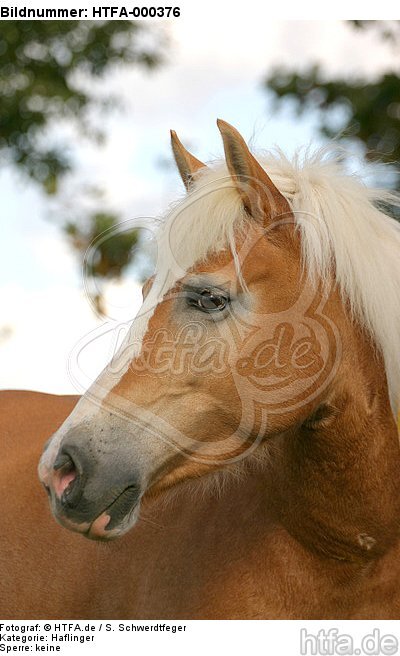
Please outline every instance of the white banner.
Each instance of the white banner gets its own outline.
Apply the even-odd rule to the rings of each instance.
[[[11,654],[18,652],[54,652],[64,656],[93,654],[100,649],[120,656],[161,652],[165,656],[201,656],[218,654],[236,656],[265,654],[269,656],[326,655],[377,655],[392,656],[399,653],[400,627],[398,622],[382,621],[176,621],[155,620],[151,621],[134,620],[130,621],[52,621],[0,621],[0,653]]]
[[[248,0],[242,3],[233,3],[229,0],[204,0],[197,2],[190,0],[169,0],[165,2],[158,0],[13,0],[6,1],[0,0],[0,20],[158,20],[173,21],[192,17],[196,15],[207,16],[211,22],[221,22],[221,27],[229,24],[230,17],[239,15],[244,23],[259,20],[260,0]],[[355,0],[351,3],[340,0],[334,3],[323,3],[318,0],[304,0],[300,3],[295,0],[288,0],[284,3],[271,2],[268,8],[269,19],[307,20],[336,19],[392,19],[396,8],[393,0],[367,4],[362,0]]]

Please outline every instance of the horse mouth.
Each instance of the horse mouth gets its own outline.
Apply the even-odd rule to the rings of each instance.
[[[137,486],[133,485],[122,491],[116,498],[92,523],[85,535],[90,539],[99,540],[110,540],[115,539],[129,530],[137,519],[140,502],[140,492]]]
[[[138,518],[139,512],[141,493],[137,486],[132,485],[126,488],[114,498],[114,500],[99,514],[91,521],[77,522],[71,517],[66,516],[61,512],[56,512],[56,518],[62,526],[80,534],[89,539],[99,541],[109,541],[117,538],[126,533],[136,522]]]

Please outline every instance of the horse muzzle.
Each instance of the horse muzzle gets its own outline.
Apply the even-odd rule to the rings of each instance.
[[[40,479],[48,494],[52,511],[58,522],[66,528],[80,533],[91,539],[108,540],[118,537],[128,531],[138,519],[140,500],[142,495],[141,486],[123,454],[119,453],[113,463],[109,458],[93,457],[93,453],[86,452],[72,441],[63,440],[55,457],[51,442],[43,454],[38,469]]]

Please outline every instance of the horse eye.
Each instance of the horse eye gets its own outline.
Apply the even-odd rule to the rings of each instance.
[[[216,293],[209,289],[205,289],[200,292],[193,291],[189,291],[187,298],[188,305],[206,312],[212,312],[221,311],[225,309],[229,302],[229,297],[221,292]]]

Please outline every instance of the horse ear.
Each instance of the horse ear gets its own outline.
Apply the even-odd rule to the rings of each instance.
[[[205,167],[206,165],[189,153],[184,147],[178,138],[175,131],[171,129],[171,143],[175,161],[183,182],[187,190],[189,190],[194,174],[201,168]]]
[[[241,196],[246,210],[250,215],[258,217],[260,213],[264,220],[267,216],[269,219],[286,214],[291,213],[290,207],[286,199],[277,188],[262,167],[251,153],[243,138],[235,128],[223,120],[218,119],[217,123],[223,140],[226,162],[232,178]]]

